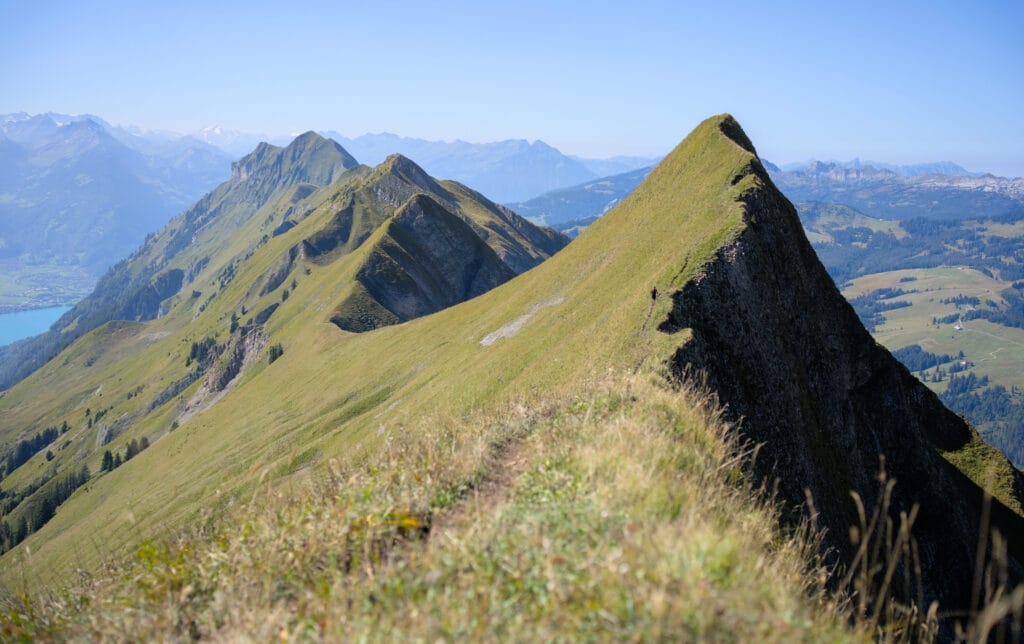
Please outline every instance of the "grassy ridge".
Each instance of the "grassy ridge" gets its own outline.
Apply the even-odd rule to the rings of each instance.
[[[656,331],[672,305],[665,296],[652,303],[650,287],[669,293],[700,276],[717,251],[738,236],[745,224],[741,195],[761,182],[750,169],[757,158],[722,131],[736,124],[719,116],[700,125],[631,196],[553,258],[487,294],[424,318],[360,334],[345,333],[328,321],[332,304],[349,291],[363,248],[328,265],[300,261],[287,300],[277,291],[253,297],[253,287],[293,243],[283,235],[260,246],[204,310],[180,306],[164,318],[125,330],[124,347],[167,331],[139,350],[107,352],[115,344],[100,342],[99,371],[75,371],[83,397],[63,402],[71,414],[98,395],[125,391],[119,378],[153,368],[152,379],[167,378],[159,364],[180,362],[192,341],[222,331],[232,311],[281,302],[265,330],[284,356],[254,365],[223,399],[170,432],[171,410],[141,416],[124,437],[146,434],[160,438],[127,465],[95,478],[59,509],[55,519],[5,558],[0,578],[11,591],[67,586],[75,569],[93,570],[135,552],[135,567],[119,567],[37,613],[13,603],[7,619],[11,634],[80,633],[82,638],[131,632],[268,636],[287,633],[344,637],[346,628],[405,636],[547,637],[566,630],[640,638],[676,633],[786,639],[845,638],[843,611],[819,593],[818,571],[808,575],[807,542],[778,532],[775,513],[747,488],[734,453],[700,397],[670,394],[642,382],[615,377],[601,390],[604,374],[654,370],[690,336]],[[27,415],[41,403],[30,387],[48,377],[59,387],[68,376],[52,371],[9,393],[2,404]],[[324,204],[287,233],[306,236],[335,214]],[[177,545],[152,542],[154,534],[183,534]],[[63,600],[82,606],[82,612],[60,617]],[[483,497],[468,510],[464,496],[477,489]]]
[[[261,477],[300,477],[332,457],[350,461],[374,448],[380,428],[408,427],[429,410],[460,414],[484,404],[532,395],[613,367],[632,366],[668,355],[676,340],[657,332],[649,322],[665,316],[669,303],[659,301],[652,312],[648,291],[655,283],[663,290],[692,278],[720,245],[742,226],[742,206],[734,199],[747,186],[730,183],[752,156],[723,135],[713,120],[702,125],[623,204],[554,258],[483,296],[426,318],[364,334],[345,334],[328,321],[332,305],[350,288],[359,251],[326,267],[310,264],[296,266],[298,285],[268,323],[269,344],[282,343],[286,353],[271,365],[258,364],[216,405],[171,432],[175,401],[139,418],[117,441],[148,435],[152,446],[126,466],[94,479],[60,508],[54,519],[24,545],[4,557],[10,563],[0,574],[5,583],[15,582],[22,559],[36,582],[59,585],[68,570],[91,567],[108,554],[127,552],[140,538],[193,521],[199,511],[247,498]],[[199,313],[197,300],[173,308],[166,317],[139,326],[134,336],[111,343],[98,333],[84,339],[67,354],[85,362],[94,346],[98,360],[87,369],[44,368],[3,397],[5,424],[24,427],[49,417],[84,418],[85,407],[114,404],[113,419],[142,403],[125,395],[142,382],[153,396],[179,377],[191,343],[210,335],[225,337],[229,314],[245,303],[252,312],[280,298],[278,291],[250,300],[251,287],[287,252],[292,236],[306,236],[334,214],[326,203],[285,235],[270,239],[237,267],[234,279]],[[561,298],[559,304],[538,309],[514,336],[484,347],[479,340],[544,303]],[[84,446],[94,436],[74,421],[76,446]],[[100,453],[88,457],[91,471],[99,471]],[[57,398],[42,392],[74,392]]]
[[[87,335],[55,361],[8,393],[0,403],[0,440],[11,446],[49,417],[58,417],[76,430],[63,439],[54,460],[35,459],[6,478],[4,489],[17,492],[37,485],[59,472],[86,460],[95,473],[103,450],[122,451],[128,442],[144,437],[152,443],[211,404],[219,395],[192,373],[201,366],[211,372],[226,369],[230,348],[208,365],[189,363],[190,346],[207,341],[220,347],[238,346],[236,327],[273,308],[275,320],[299,317],[308,325],[326,321],[354,284],[355,271],[365,264],[374,244],[358,247],[359,238],[376,225],[375,236],[383,235],[389,227],[379,225],[393,214],[395,201],[426,187],[445,197],[446,206],[459,214],[448,214],[446,223],[457,225],[491,260],[503,280],[515,274],[493,255],[498,252],[520,271],[535,264],[566,242],[550,231],[542,231],[458,184],[447,182],[444,189],[408,160],[396,157],[375,170],[357,166],[340,174],[336,184],[320,189],[306,182],[275,187],[266,174],[282,173],[275,164],[268,170],[252,160],[271,148],[259,148],[232,181],[226,183],[154,237],[122,267],[130,291],[157,267],[190,275],[183,289],[159,303],[164,314],[142,326],[113,321]],[[354,212],[361,225],[331,242],[337,245],[329,253],[308,255],[304,252],[310,239],[330,237],[339,219]],[[310,307],[281,306],[301,285],[318,299]],[[16,527],[34,501],[30,500],[2,518]],[[105,300],[120,297],[120,293],[104,292],[80,308],[95,311]],[[368,327],[401,321],[385,310]],[[460,216],[487,240],[477,239]],[[453,289],[454,299],[469,295]],[[302,136],[291,147],[301,147]]]
[[[130,563],[108,568],[41,605],[8,598],[0,632],[9,638],[78,638],[257,637],[345,639],[370,635],[371,639],[547,639],[567,632],[583,638],[657,639],[662,637],[840,641],[863,639],[864,634],[848,629],[843,611],[816,585],[825,572],[807,573],[813,546],[803,538],[780,534],[775,513],[744,481],[736,466],[738,453],[708,399],[692,391],[672,392],[646,378],[609,374],[572,392],[507,404],[459,418],[433,416],[404,432],[388,432],[364,467],[331,463],[329,475],[295,492],[271,483],[260,487],[244,505],[207,527],[182,531],[175,539],[142,542]]]

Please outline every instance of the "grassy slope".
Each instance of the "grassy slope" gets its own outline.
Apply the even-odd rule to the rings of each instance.
[[[957,313],[957,306],[940,301],[960,294],[978,297],[984,306],[987,299],[1003,304],[1000,293],[1008,284],[968,268],[942,267],[931,269],[915,269],[872,274],[856,279],[844,291],[844,296],[853,297],[876,289],[889,287],[920,291],[897,298],[911,302],[912,306],[885,312],[886,323],[878,328],[874,335],[879,342],[893,350],[913,343],[932,353],[956,355],[961,351],[978,366],[971,370],[979,376],[988,375],[994,384],[1024,386],[1024,330],[1004,326],[980,319],[961,323],[962,330],[956,330],[953,323],[934,326],[931,319]],[[948,381],[938,383],[926,382],[928,386],[939,392],[944,391]],[[909,276],[917,277],[916,281],[900,283],[899,279]]]
[[[340,203],[351,197],[359,211],[381,210],[369,195],[375,186],[362,180],[389,172],[385,165],[373,171],[360,165],[341,175],[335,184],[319,190],[307,184],[282,191],[254,213],[233,203],[202,229],[166,267],[186,269],[203,258],[209,258],[205,269],[170,302],[168,315],[139,328],[139,337],[130,342],[102,331],[86,337],[55,362],[3,395],[0,434],[8,445],[48,425],[68,421],[76,431],[68,436],[72,443],[60,451],[54,463],[47,463],[39,456],[6,480],[5,489],[25,485],[40,478],[55,465],[61,468],[84,457],[94,472],[99,468],[101,452],[95,439],[101,425],[88,430],[85,411],[112,408],[102,424],[103,428],[122,417],[134,427],[107,447],[113,451],[122,450],[130,439],[147,434],[151,440],[166,432],[178,415],[172,403],[158,409],[154,417],[139,420],[150,400],[187,372],[184,364],[191,344],[207,336],[226,340],[231,313],[239,314],[242,321],[277,301],[294,281],[306,283],[309,269],[316,298],[300,299],[311,307],[284,307],[274,314],[277,319],[313,313],[311,320],[324,322],[352,285],[352,275],[372,244],[357,248],[352,257],[335,254],[328,268],[316,263],[296,266],[281,286],[260,297],[261,285],[293,245],[329,225]],[[483,197],[452,182],[444,182],[454,207],[488,235],[487,242],[499,253],[517,252],[536,263],[545,257]],[[179,217],[134,262],[139,265],[159,261],[184,221]],[[275,238],[269,235],[284,217],[301,222],[286,234]],[[210,202],[216,204],[232,191],[227,183],[214,192]],[[228,265],[236,275],[224,288],[221,284]],[[198,382],[182,394],[182,401],[188,400],[198,387]],[[133,401],[126,398],[141,384],[144,390]],[[547,233],[531,228],[525,232],[546,238]],[[21,511],[7,518],[13,526]],[[388,215],[382,211],[373,216],[381,220]],[[410,193],[418,188],[414,186],[403,188]]]
[[[659,302],[652,317],[647,292],[654,283],[663,289],[693,277],[715,249],[736,232],[741,222],[741,208],[734,198],[745,186],[728,184],[750,156],[719,133],[713,121],[702,125],[626,202],[556,257],[489,294],[427,318],[361,335],[346,334],[327,322],[326,309],[351,280],[349,257],[328,268],[315,267],[269,322],[270,341],[283,343],[286,354],[273,364],[255,369],[221,402],[161,439],[127,466],[94,480],[60,508],[55,519],[25,543],[32,549],[31,573],[52,582],[71,567],[94,564],[102,555],[89,542],[117,551],[169,525],[181,525],[203,508],[244,498],[261,477],[286,475],[333,456],[352,460],[373,447],[378,429],[406,427],[429,410],[458,414],[496,400],[525,396],[614,367],[633,366],[668,354],[668,341],[647,322],[663,317],[667,302]],[[103,383],[103,397],[117,398],[144,379],[146,371],[163,362],[183,361],[190,342],[217,328],[223,329],[246,289],[286,249],[284,236],[269,240],[200,318],[204,324],[176,331],[120,365],[112,354],[82,373],[80,409],[90,402],[89,395]],[[54,370],[45,370],[8,394],[12,407],[32,407],[33,394],[61,382]],[[516,336],[482,347],[479,339],[543,303],[561,296],[562,303],[539,309]],[[125,438],[167,431],[168,415],[143,419]],[[175,314],[146,325],[146,335],[173,326]],[[26,551],[23,546],[4,557],[12,562]],[[8,583],[19,565],[4,566]],[[313,230],[313,215],[298,226]],[[99,470],[98,453],[90,468]]]
[[[693,391],[671,392],[645,378],[603,374],[575,387],[456,418],[435,413],[401,431],[388,432],[370,466],[352,468],[334,461],[329,477],[298,493],[280,484],[261,487],[229,518],[204,529],[186,529],[173,540],[142,542],[131,561],[80,580],[73,592],[32,608],[11,603],[0,621],[2,635],[34,639],[163,638],[172,637],[374,639],[547,639],[568,634],[585,639],[720,638],[765,641],[844,641],[865,639],[866,632],[850,631],[843,615],[805,568],[811,545],[802,538],[779,534],[773,510],[742,484],[735,465],[735,451],[707,399]],[[429,540],[415,540],[429,526]]]
[[[803,202],[795,205],[800,213],[808,239],[811,243],[830,242],[835,241],[829,231],[836,228],[866,227],[875,232],[885,232],[890,233],[901,239],[905,237],[906,233],[896,220],[885,220],[867,216],[851,208],[838,204],[829,204],[813,202]]]
[[[681,436],[696,449],[690,453],[658,432],[677,423],[663,414],[691,414],[696,398],[664,406],[650,389],[627,399],[623,416],[567,412],[565,399],[594,397],[588,386],[606,374],[658,366],[679,341],[654,330],[670,303],[648,299],[652,284],[664,292],[697,276],[717,248],[734,237],[742,227],[742,206],[735,200],[756,178],[740,173],[752,157],[720,132],[720,117],[701,124],[631,196],[555,257],[488,294],[426,318],[358,335],[343,333],[318,314],[349,282],[356,254],[329,267],[314,267],[267,325],[272,341],[285,345],[284,357],[254,369],[218,404],[160,439],[128,465],[94,480],[74,496],[47,526],[6,558],[2,579],[15,590],[25,581],[62,584],[69,570],[117,557],[147,537],[228,516],[223,538],[189,540],[179,553],[141,551],[133,578],[155,591],[151,596],[113,581],[98,592],[114,611],[85,613],[121,621],[103,632],[119,632],[135,614],[116,603],[133,599],[169,608],[151,626],[161,633],[202,583],[196,624],[228,634],[266,624],[291,630],[348,622],[357,628],[409,629],[425,635],[454,634],[542,636],[566,628],[597,628],[579,621],[603,606],[613,606],[606,624],[632,624],[622,636],[683,632],[730,631],[753,637],[835,637],[833,609],[806,603],[802,548],[776,532],[773,518],[749,495],[733,498],[711,480],[740,483],[727,460],[703,460],[721,447],[710,424]],[[549,397],[562,398],[562,409],[527,431],[523,474],[507,482],[509,496],[479,521],[479,534],[455,522],[452,548],[431,538],[426,555],[399,556],[394,569],[365,565],[346,578],[344,562],[296,566],[304,538],[340,539],[372,556],[376,535],[403,528],[403,521],[444,507],[469,483],[510,468],[463,464],[462,445],[431,442],[451,418],[461,441],[491,436],[485,418],[496,413],[503,422],[515,402],[537,408]],[[230,588],[231,578],[200,579],[225,560],[243,568],[245,556],[272,566],[238,596],[214,592]],[[201,319],[225,318],[259,268],[263,250]],[[302,491],[331,468],[342,506],[322,505]],[[536,526],[536,544],[501,570],[485,570],[494,555],[530,539],[518,526]],[[581,584],[557,579],[535,585],[537,575],[583,569],[583,600],[558,595]],[[647,569],[634,583],[644,586],[644,606],[631,605],[620,574]],[[525,601],[539,612],[532,626],[506,610]],[[414,461],[388,460],[391,443],[411,445]],[[188,339],[173,335],[153,345],[151,359],[182,343]],[[481,339],[515,321],[521,328],[485,346]],[[290,501],[261,503],[264,482]],[[470,604],[499,611],[467,611],[447,625],[444,617]],[[408,604],[436,621],[399,615]],[[260,532],[264,550],[248,548],[251,529]],[[235,526],[233,509],[257,499]],[[603,573],[603,562],[622,559],[625,566]],[[448,594],[439,597],[434,581],[448,578]],[[135,431],[145,434],[159,423],[148,418]]]

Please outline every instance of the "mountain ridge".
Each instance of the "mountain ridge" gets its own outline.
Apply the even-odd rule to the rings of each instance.
[[[877,348],[828,279],[802,234],[794,209],[775,188],[741,127],[728,114],[705,120],[654,170],[637,189],[571,244],[531,270],[480,296],[404,324],[347,334],[321,317],[338,296],[343,296],[362,254],[351,253],[329,265],[308,264],[309,272],[292,270],[293,281],[250,301],[248,294],[274,260],[329,222],[347,205],[328,199],[286,233],[269,239],[201,311],[202,294],[166,316],[123,328],[123,339],[100,338],[101,329],[77,342],[64,357],[70,370],[43,369],[0,398],[1,419],[12,424],[36,414],[59,422],[62,413],[76,425],[69,438],[80,443],[95,438],[79,426],[83,406],[112,405],[112,418],[132,417],[138,396],[125,397],[142,383],[147,401],[168,381],[153,377],[155,365],[181,364],[202,335],[226,328],[241,302],[253,312],[270,303],[277,305],[264,327],[268,345],[283,347],[274,360],[254,362],[227,394],[177,427],[173,403],[136,417],[110,444],[120,450],[131,439],[146,436],[152,445],[129,464],[95,477],[30,538],[33,574],[66,569],[93,555],[76,553],[73,544],[86,534],[121,554],[142,537],[179,524],[200,511],[226,511],[238,499],[252,498],[270,480],[306,482],[312,470],[336,467],[333,461],[372,464],[394,436],[433,431],[420,423],[427,413],[457,418],[482,406],[511,410],[516,401],[574,387],[608,373],[669,368],[678,379],[705,368],[721,402],[746,417],[736,430],[766,442],[754,467],[795,459],[783,500],[800,509],[803,484],[819,491],[816,516],[831,528],[823,538],[849,564],[845,543],[853,489],[871,504],[878,464],[868,458],[877,438],[880,445],[910,448],[908,454],[884,454],[896,480],[894,513],[933,493],[923,501],[923,562],[951,572],[948,582],[930,575],[925,578],[927,596],[942,599],[944,611],[964,608],[963,572],[974,567],[977,541],[964,533],[980,513],[981,486],[1019,506],[1018,472],[975,444],[969,427],[943,408],[884,350]],[[48,416],[32,408],[32,391],[60,391],[59,382],[75,365],[76,396],[53,406]],[[900,386],[875,409],[869,402],[876,378]],[[1016,527],[1021,519],[1001,502],[993,502],[997,525]],[[18,485],[45,465],[40,456],[10,482]],[[417,507],[417,527],[429,521],[435,506]],[[945,502],[951,528],[936,522],[936,506]],[[531,475],[564,472],[553,458]],[[269,231],[281,213],[254,218]],[[56,455],[59,464],[78,463],[70,451]],[[404,469],[394,475],[409,480],[422,470]],[[1009,579],[1018,580],[1019,565],[1010,560]],[[942,422],[933,433],[921,429],[935,418]],[[911,420],[906,430],[893,426],[898,418]],[[202,279],[203,289],[215,273],[210,267]],[[16,561],[24,546],[3,556]],[[174,328],[186,318],[199,326]],[[665,500],[665,513],[681,506]],[[451,194],[459,184],[441,183]],[[765,408],[765,419],[749,410]]]
[[[165,227],[169,234],[158,246],[153,235],[132,255],[116,264],[100,278],[92,294],[80,301],[44,334],[0,348],[0,388],[8,388],[45,363],[83,334],[113,319],[147,320],[160,314],[160,302],[178,291],[186,283],[186,276],[200,270],[201,257],[196,257],[194,266],[180,266],[172,273],[164,273],[170,262],[213,222],[225,218],[232,218],[240,226],[244,218],[265,205],[275,191],[293,184],[332,180],[344,169],[353,169],[356,163],[348,154],[323,140],[306,139],[294,147],[282,148],[263,143],[250,155],[235,164],[231,178],[203,197]],[[164,286],[154,288],[153,281]]]
[[[939,219],[963,219],[999,216],[1024,208],[1024,178],[1013,179],[982,175],[900,174],[891,170],[865,165],[849,167],[835,163],[814,162],[800,169],[775,173],[772,178],[794,202],[821,201],[847,205],[879,219],[910,219],[916,217]]]
[[[717,251],[704,276],[672,294],[674,308],[658,327],[671,334],[688,328],[692,339],[671,358],[671,370],[681,377],[698,364],[746,439],[763,446],[757,464],[766,480],[779,480],[781,496],[794,507],[810,504],[830,546],[847,562],[855,555],[843,532],[857,521],[855,507],[845,494],[855,489],[869,508],[882,502],[874,480],[880,468],[896,483],[891,499],[895,509],[908,514],[916,507],[916,537],[929,548],[921,553],[922,583],[930,598],[945,606],[968,607],[984,496],[981,487],[990,475],[976,469],[970,482],[955,454],[981,442],[975,431],[941,404],[939,399],[871,338],[845,299],[838,292],[803,234],[796,210],[775,186],[751,147],[752,162],[737,179],[753,184],[741,194],[746,224],[743,233]],[[1004,535],[1024,534],[1024,477],[992,448],[987,448],[989,461],[998,466],[1001,483],[992,506],[993,521]],[[1010,575],[1021,579],[1022,544],[1010,544]],[[745,149],[750,142],[744,137],[736,143]],[[725,133],[737,125],[726,119]],[[758,335],[749,331],[757,323]]]
[[[220,151],[203,144],[177,140],[164,142],[135,140],[95,116],[69,117],[47,114],[0,121],[5,143],[0,146],[0,263],[6,278],[0,285],[0,307],[25,308],[35,305],[69,304],[83,296],[107,268],[139,245],[149,233],[229,175],[229,159]]]

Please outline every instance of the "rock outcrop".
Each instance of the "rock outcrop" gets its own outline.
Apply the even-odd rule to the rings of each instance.
[[[795,209],[775,187],[746,136],[730,116],[720,122],[720,131],[750,153],[750,162],[732,183],[753,175],[753,187],[743,192],[744,229],[721,249],[700,276],[672,294],[672,310],[658,327],[667,334],[689,329],[692,334],[669,361],[676,376],[701,370],[745,438],[760,447],[754,467],[763,480],[776,483],[781,497],[792,510],[805,505],[809,494],[833,561],[849,564],[853,554],[848,530],[859,522],[850,491],[857,491],[870,511],[880,502],[877,475],[883,458],[886,472],[896,482],[891,510],[893,517],[919,507],[913,531],[919,545],[922,582],[927,601],[938,600],[945,610],[968,609],[986,500],[983,489],[942,456],[965,448],[977,433],[948,409],[870,336],[832,282],[803,234]],[[991,500],[991,525],[1009,540],[1009,578],[1020,580],[1024,558],[1024,519],[999,500]],[[997,451],[990,450],[985,457],[1011,481],[1004,499],[1018,506],[1024,495],[1024,479]]]
[[[378,240],[356,275],[358,289],[340,305],[331,320],[346,331],[366,331],[385,324],[409,320],[438,311],[481,294],[514,277],[516,273],[463,221],[428,195],[421,193],[413,196],[398,209],[387,224],[386,234]]]

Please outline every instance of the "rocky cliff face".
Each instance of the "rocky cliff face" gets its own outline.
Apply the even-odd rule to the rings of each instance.
[[[377,243],[356,276],[360,288],[340,306],[331,320],[341,328],[350,331],[365,331],[389,323],[404,321],[432,313],[482,294],[507,281],[516,275],[474,231],[471,227],[428,195],[420,193],[412,197],[398,209],[387,225],[387,233]],[[378,311],[378,315],[366,315],[367,310]]]
[[[795,209],[777,190],[739,126],[730,117],[721,123],[723,132],[752,154],[750,164],[732,182],[754,174],[754,187],[743,194],[745,227],[736,239],[721,249],[702,275],[672,294],[672,310],[659,326],[667,334],[689,329],[693,335],[669,360],[676,376],[702,370],[746,439],[761,446],[754,466],[760,478],[777,482],[781,498],[793,509],[804,506],[809,492],[833,560],[848,563],[854,553],[847,534],[859,521],[850,491],[858,491],[870,511],[878,502],[880,458],[895,486],[892,515],[920,508],[913,530],[920,548],[922,581],[928,601],[937,599],[945,610],[968,607],[985,502],[983,490],[942,456],[965,448],[977,434],[873,340],[833,284],[803,234]],[[992,525],[1010,540],[1010,577],[1020,579],[1024,554],[1024,519],[996,499],[991,505]],[[1010,481],[1004,500],[1018,506],[1024,495],[1022,476],[993,450],[985,455]]]

